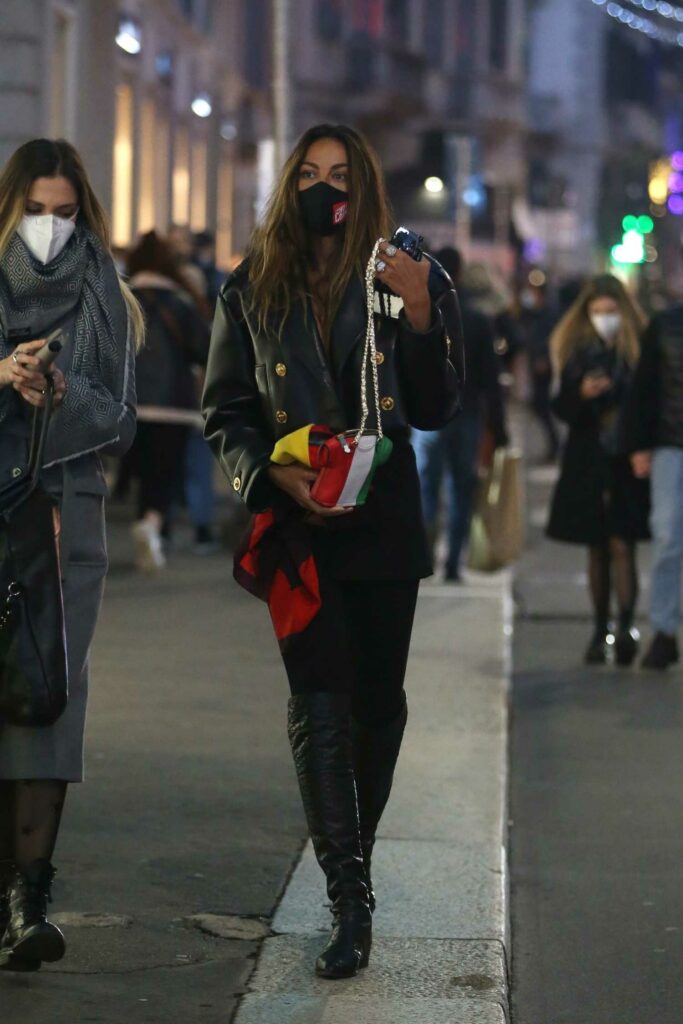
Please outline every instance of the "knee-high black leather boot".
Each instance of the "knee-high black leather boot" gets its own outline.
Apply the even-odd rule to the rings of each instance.
[[[65,940],[59,928],[47,920],[47,904],[50,899],[50,890],[55,871],[47,860],[36,860],[25,870],[15,869],[10,877],[7,891],[9,902],[9,920],[0,947],[0,963],[7,963],[18,958],[50,962],[58,961],[63,957],[65,950]]]
[[[351,977],[368,964],[372,939],[372,917],[362,855],[350,732],[350,701],[345,695],[320,692],[292,696],[289,701],[288,731],[308,825],[316,857],[325,875],[334,921],[331,940],[316,961],[316,973],[321,977],[332,979]]]
[[[368,727],[352,719],[352,737],[355,775],[359,809],[362,851],[369,891],[371,910],[375,910],[375,898],[371,877],[371,860],[378,826],[391,792],[395,768],[400,750],[407,719],[407,703],[391,722],[375,727]]]

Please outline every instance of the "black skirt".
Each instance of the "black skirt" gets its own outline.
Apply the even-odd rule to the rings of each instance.
[[[629,459],[624,455],[606,456],[598,446],[593,446],[590,453],[571,443],[571,437],[564,456],[560,478],[553,496],[547,533],[551,539],[590,546],[604,544],[611,536],[633,542],[649,539],[650,535],[648,524],[650,507],[649,481],[637,479],[632,472]]]

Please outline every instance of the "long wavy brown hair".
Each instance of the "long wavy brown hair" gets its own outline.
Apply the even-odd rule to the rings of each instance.
[[[616,301],[622,317],[622,325],[615,338],[615,349],[629,365],[635,365],[640,355],[640,336],[647,322],[646,316],[637,302],[629,293],[621,281],[613,275],[604,274],[593,277],[586,282],[577,298],[556,326],[550,338],[550,349],[555,373],[561,373],[573,353],[579,348],[593,342],[596,333],[589,316],[589,306],[594,300],[607,297]]]
[[[108,219],[89,181],[80,155],[72,145],[63,139],[53,140],[40,138],[27,142],[18,148],[11,157],[0,174],[0,258],[24,215],[26,201],[34,181],[38,178],[64,177],[70,182],[77,194],[79,207],[78,222],[84,222],[99,239],[107,251],[111,253],[111,243]],[[137,348],[142,345],[144,338],[144,320],[138,303],[125,283],[120,279],[121,291],[129,311]]]
[[[266,331],[277,321],[276,333],[280,335],[285,320],[296,300],[305,302],[310,293],[309,272],[315,269],[313,241],[302,220],[298,197],[300,168],[311,145],[321,139],[331,138],[340,142],[346,149],[349,168],[348,187],[348,211],[345,224],[337,236],[338,258],[330,261],[329,273],[317,283],[315,296],[320,312],[323,338],[327,342],[334,318],[349,281],[354,274],[363,276],[374,245],[379,237],[389,237],[391,217],[383,176],[378,157],[365,138],[357,131],[345,125],[322,124],[311,128],[302,135],[286,162],[269,202],[263,222],[254,232],[248,253],[251,290],[250,310],[256,313],[259,329]]]

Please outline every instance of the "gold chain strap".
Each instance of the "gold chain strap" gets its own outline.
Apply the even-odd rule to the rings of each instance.
[[[361,423],[355,439],[357,445],[366,427],[369,412],[367,397],[367,367],[369,361],[371,366],[377,419],[377,427],[379,439],[383,438],[379,389],[379,384],[375,330],[374,307],[376,262],[381,239],[376,242],[366,268],[365,278],[366,290],[367,318],[367,325],[363,358],[361,370],[361,406],[362,414]]]

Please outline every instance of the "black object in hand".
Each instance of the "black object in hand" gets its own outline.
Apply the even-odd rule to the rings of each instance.
[[[61,329],[57,329],[50,334],[46,339],[45,343],[36,354],[40,362],[40,368],[43,373],[48,373],[57,357],[62,350],[63,346],[63,333]]]

